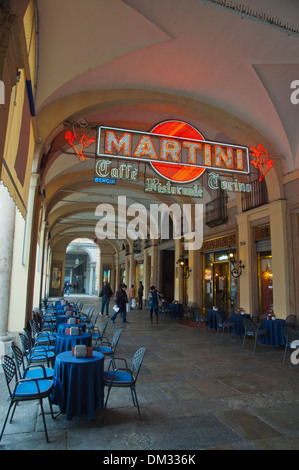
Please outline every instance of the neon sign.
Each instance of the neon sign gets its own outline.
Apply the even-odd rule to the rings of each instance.
[[[267,173],[273,165],[273,161],[272,160],[268,158],[268,153],[260,143],[256,148],[252,147],[250,147],[250,153],[252,153],[256,158],[256,160],[252,160],[250,161],[258,170],[259,168],[260,174],[259,181],[261,182]],[[266,167],[264,172],[263,173],[262,169],[264,165]]]
[[[83,151],[84,147],[88,147],[91,143],[95,142],[95,138],[90,138],[90,139],[84,134],[81,138],[79,142],[80,142],[80,151],[79,151],[74,143],[74,141],[78,140],[78,136],[70,131],[65,132],[65,138],[74,149],[76,153],[81,160],[85,160],[85,155],[84,157]]]
[[[200,133],[193,127],[180,121],[168,121],[158,125],[149,133],[132,130],[116,128],[111,128],[103,126],[99,127],[97,151],[97,156],[139,161],[140,162],[149,162],[157,173],[174,183],[189,183],[195,180],[204,172],[206,168],[233,173],[249,174],[249,151],[247,147],[208,141],[204,140]],[[168,131],[168,135],[163,133]]]

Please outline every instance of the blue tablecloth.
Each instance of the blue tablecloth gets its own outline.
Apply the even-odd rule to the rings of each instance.
[[[234,332],[236,335],[243,336],[244,334],[243,320],[244,316],[248,318],[250,318],[250,315],[248,314],[240,315],[242,314],[231,314],[230,317],[230,321],[231,321],[235,324],[234,328]]]
[[[90,346],[92,345],[92,337],[90,333],[83,333],[80,335],[68,335],[65,333],[61,333],[56,335],[55,348],[55,353],[56,355],[62,352],[67,351],[71,351],[72,347],[83,344],[83,345]]]
[[[88,358],[75,358],[70,351],[59,353],[56,357],[54,369],[54,392],[52,396],[52,402],[58,405],[62,414],[65,414],[68,421],[75,416],[80,417],[84,415],[89,419],[94,419],[95,415],[95,411],[103,409],[104,393],[103,377],[104,367],[104,355],[93,350],[93,356]]]
[[[180,318],[184,316],[184,312],[183,305],[181,304],[176,304],[170,303],[168,307],[171,311],[170,317],[173,318],[180,317]]]
[[[69,327],[75,326],[81,328],[82,332],[86,332],[86,323],[82,323],[84,322],[75,325],[71,325],[67,323],[59,323],[57,329],[57,333],[65,333],[66,329],[71,328]]]
[[[267,334],[268,341],[271,346],[273,346],[277,347],[281,345],[285,345],[284,327],[286,322],[282,319],[268,320],[264,318],[263,320],[262,318],[260,329],[265,330],[266,330]],[[260,342],[264,344],[267,344],[265,337],[261,336],[260,338]]]
[[[217,329],[218,324],[217,320],[216,311],[214,310],[208,310],[207,313],[208,323],[208,327],[211,328]],[[221,314],[222,320],[224,320],[225,316],[225,312],[222,310],[218,310],[217,312]]]

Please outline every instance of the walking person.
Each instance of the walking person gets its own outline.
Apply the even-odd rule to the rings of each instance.
[[[106,310],[106,318],[108,318],[109,314],[109,307],[110,299],[113,295],[113,291],[112,290],[107,282],[104,282],[103,286],[100,292],[99,297],[102,297],[102,305],[100,315],[103,315],[105,308]]]
[[[132,284],[130,288],[128,293],[129,299],[129,308],[130,310],[135,308],[136,307],[135,294],[135,288],[133,284]]]
[[[149,300],[150,316],[151,320],[151,324],[153,324],[153,311],[155,314],[156,318],[156,322],[158,325],[158,307],[159,297],[159,293],[156,289],[155,286],[151,286],[150,289]]]
[[[142,301],[143,295],[144,287],[141,281],[139,282],[138,295],[138,308],[141,309],[142,309],[143,299]]]
[[[120,309],[116,312],[115,312],[111,319],[111,321],[113,324],[118,314],[121,314],[123,319],[123,323],[129,323],[127,320],[127,315],[126,304],[128,303],[128,299],[126,291],[127,287],[125,284],[121,284],[121,285],[117,292],[116,291],[115,300],[115,305]]]

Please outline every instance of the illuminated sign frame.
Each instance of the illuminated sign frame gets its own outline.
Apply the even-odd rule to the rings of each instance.
[[[151,163],[153,168],[155,163],[180,166],[187,168],[194,167],[205,169],[216,170],[223,172],[238,173],[247,175],[250,173],[249,164],[249,151],[248,147],[211,141],[180,137],[141,131],[103,126],[98,127],[97,157],[113,158],[138,161]],[[192,180],[182,180],[178,181],[165,177],[173,182],[182,184],[191,182],[198,178],[198,176]]]

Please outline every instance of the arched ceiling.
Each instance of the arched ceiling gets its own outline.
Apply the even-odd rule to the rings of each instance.
[[[182,119],[196,127],[206,139],[251,146],[262,142],[273,159],[276,173],[279,177],[299,169],[299,141],[298,124],[299,106],[291,103],[291,83],[299,77],[299,8],[295,0],[241,0],[237,2],[221,0],[84,0],[36,0],[39,22],[38,35],[38,78],[36,86],[37,123],[42,147],[39,164],[42,189],[46,190],[47,216],[52,232],[57,237],[70,237],[70,230],[81,236],[93,234],[96,222],[95,207],[102,202],[114,203],[117,195],[127,194],[128,203],[139,202],[148,207],[149,201],[140,182],[132,184],[118,182],[115,188],[93,184],[95,145],[89,147],[86,161],[79,160],[63,138],[66,127],[83,120],[91,126],[104,125],[148,131],[157,123],[169,119]],[[88,130],[95,134],[96,127]]]

